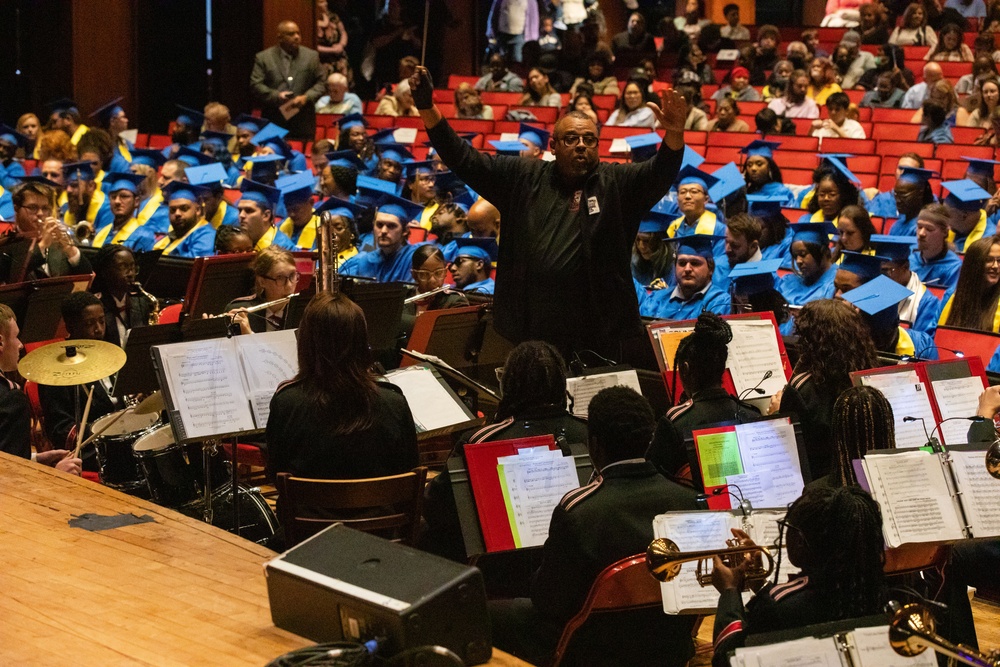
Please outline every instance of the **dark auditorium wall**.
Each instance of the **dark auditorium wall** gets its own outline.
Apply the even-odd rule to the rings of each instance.
[[[134,110],[137,97],[135,49],[136,43],[135,14],[137,0],[73,0],[71,16],[72,30],[72,91],[82,113],[87,114],[116,97],[124,97],[123,104],[127,115]],[[136,121],[130,118],[134,127]]]

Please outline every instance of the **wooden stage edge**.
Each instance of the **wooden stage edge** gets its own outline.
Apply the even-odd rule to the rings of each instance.
[[[263,564],[277,554],[270,550],[160,506],[26,460],[0,453],[0,510],[4,519],[0,532],[0,665],[263,665],[284,653],[313,642],[275,627],[271,622]],[[68,526],[69,519],[86,513],[150,515],[152,522],[93,532]],[[495,649],[490,665],[519,667],[527,664]]]

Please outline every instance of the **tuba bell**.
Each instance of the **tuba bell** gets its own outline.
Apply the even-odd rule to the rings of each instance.
[[[761,583],[769,577],[774,569],[774,558],[766,547],[758,545],[740,545],[737,539],[726,540],[728,547],[724,549],[685,552],[681,552],[676,543],[667,538],[657,538],[651,542],[647,549],[646,556],[647,565],[653,577],[664,582],[671,581],[680,573],[682,564],[688,562],[697,562],[696,577],[700,585],[704,587],[711,584],[711,569],[705,564],[715,556],[719,556],[728,567],[736,567],[743,556],[754,556],[745,574],[746,585]]]

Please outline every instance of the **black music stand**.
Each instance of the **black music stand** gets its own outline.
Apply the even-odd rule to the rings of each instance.
[[[157,259],[149,272],[147,277],[143,278],[143,269],[147,253],[142,253],[138,259],[140,280],[147,292],[154,294],[163,299],[181,300],[185,297],[192,272],[195,260],[191,258],[161,256]]]
[[[283,329],[293,329],[298,328],[305,309],[309,302],[315,294],[315,289],[312,287],[303,291],[292,297],[286,307]]]
[[[159,382],[151,353],[152,346],[181,342],[181,325],[177,323],[168,323],[134,328],[130,331],[125,345],[126,363],[117,374],[112,394],[117,397],[138,394],[149,394],[159,388]]]
[[[256,256],[253,252],[213,257],[200,257],[195,259],[186,292],[184,311],[189,318],[201,318],[202,314],[220,314],[231,301],[251,293],[254,288],[254,278],[251,263]]]
[[[202,318],[196,318],[190,317],[185,319],[181,326],[181,336],[183,341],[192,341],[226,337],[230,336],[230,329],[231,319],[227,316],[222,317]]]
[[[359,306],[365,314],[371,350],[377,352],[396,351],[398,347],[400,323],[402,318],[403,304],[407,294],[407,286],[403,283],[376,283],[344,280],[340,290]]]
[[[30,259],[37,242],[37,234],[33,233],[27,234],[23,233],[0,238],[0,284],[7,283],[17,283],[24,280]]]
[[[0,286],[0,303],[4,303],[14,311],[21,329],[19,338],[25,343],[41,342],[59,337],[62,326],[61,305],[63,300],[74,291],[84,291],[89,288],[92,276],[88,274],[63,276],[16,284]]]

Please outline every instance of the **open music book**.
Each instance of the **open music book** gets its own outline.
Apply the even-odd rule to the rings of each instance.
[[[281,383],[294,377],[298,371],[295,330],[286,330],[257,334],[153,346],[152,352],[157,373],[177,442],[232,435],[248,431],[261,430],[266,427],[271,397]]]
[[[808,637],[772,644],[737,648],[730,662],[733,667],[935,667],[937,663],[934,651],[929,650],[911,658],[895,654],[889,643],[889,626],[876,626],[859,628],[825,637]]]
[[[637,372],[630,369],[619,371],[567,378],[567,392],[572,403],[572,415],[587,418],[590,400],[603,389],[615,386],[626,386],[641,394],[642,392]]]
[[[653,524],[654,536],[668,538],[674,542],[682,552],[724,549],[727,540],[733,538],[732,528],[744,530],[758,545],[766,546],[777,562],[778,553],[774,546],[777,541],[779,529],[777,521],[785,517],[785,510],[768,510],[756,511],[745,517],[741,511],[720,510],[716,511],[698,511],[668,512],[656,517]],[[711,585],[703,587],[699,584],[695,575],[697,563],[691,562],[683,565],[680,573],[672,581],[661,583],[664,611],[668,614],[680,614],[713,613],[718,606],[719,593]],[[783,550],[779,575],[782,582],[798,571],[788,560]],[[745,603],[752,596],[749,592],[744,594]],[[711,572],[711,561],[707,569]]]
[[[436,370],[426,364],[410,366],[385,373],[385,379],[401,389],[408,402],[418,434],[424,437],[440,435],[472,427],[479,421],[444,381]]]
[[[953,541],[965,538],[1000,536],[1000,481],[988,475],[985,465],[985,449],[971,445],[951,447],[948,452],[936,454],[922,450],[868,454],[860,463],[871,495],[880,503],[883,519],[883,532],[888,547],[897,547],[904,544]]]

